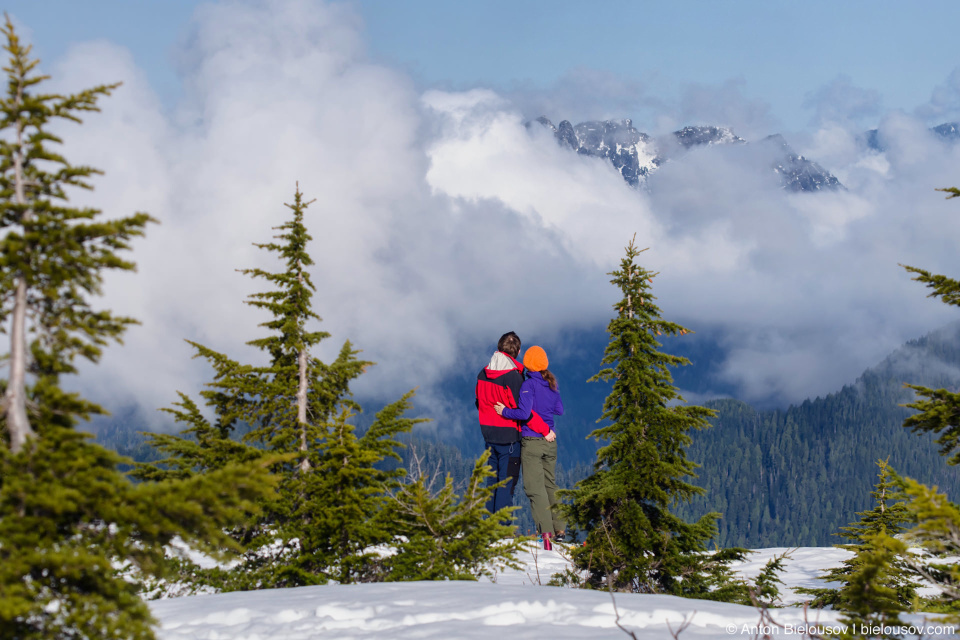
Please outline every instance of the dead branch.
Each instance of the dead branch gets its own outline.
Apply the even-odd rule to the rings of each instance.
[[[679,635],[691,625],[692,620],[696,613],[696,609],[683,619],[683,621],[675,631],[672,627],[668,619],[666,623],[673,639],[675,640],[679,640]]]

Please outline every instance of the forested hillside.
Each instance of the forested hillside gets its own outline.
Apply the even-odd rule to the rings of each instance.
[[[888,458],[895,471],[938,486],[950,495],[960,494],[960,470],[947,465],[929,436],[917,436],[900,426],[910,411],[898,405],[909,401],[912,393],[902,386],[906,382],[954,388],[960,386],[960,325],[954,325],[908,343],[842,390],[783,410],[757,410],[739,400],[716,400],[706,404],[719,412],[711,428],[696,433],[688,456],[702,465],[696,483],[707,489],[707,495],[680,509],[687,516],[714,510],[721,512],[718,544],[756,548],[789,545],[824,546],[841,541],[832,535],[869,504],[877,458]],[[572,358],[559,370],[572,412],[559,420],[562,433],[557,483],[568,487],[589,473],[596,443],[583,437],[596,425],[585,415],[584,406],[599,409],[607,385],[580,383],[597,365]],[[442,425],[435,429],[438,436],[413,436],[402,464],[412,463],[414,453],[421,457],[424,471],[452,474],[459,482],[468,478],[473,460],[482,448],[478,433],[451,433]],[[98,441],[140,461],[157,457],[128,420],[132,415],[118,417],[98,429]],[[522,531],[533,530],[526,498],[517,486],[518,524]],[[473,388],[466,382],[464,394]]]
[[[707,404],[718,411],[713,428],[696,435],[689,456],[702,464],[699,483],[708,493],[682,510],[696,512],[716,510],[725,514],[719,525],[719,545],[758,547],[802,545],[819,546],[841,542],[830,534],[855,519],[855,512],[867,508],[876,474],[875,460],[889,457],[891,466],[900,473],[939,487],[955,497],[960,489],[960,469],[948,466],[929,436],[916,436],[900,425],[911,411],[898,405],[911,400],[913,392],[903,387],[904,381],[955,389],[960,383],[960,343],[957,324],[905,345],[839,392],[779,411],[758,411],[736,400],[719,400]]]

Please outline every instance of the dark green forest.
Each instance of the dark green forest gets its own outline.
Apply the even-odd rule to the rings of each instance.
[[[908,343],[837,392],[780,410],[758,410],[738,400],[726,399],[705,403],[718,412],[709,429],[694,433],[688,457],[702,465],[695,483],[707,489],[706,495],[677,508],[686,517],[713,511],[722,512],[717,543],[721,546],[767,547],[788,546],[828,546],[841,541],[833,535],[869,505],[876,460],[888,457],[894,470],[955,495],[960,491],[960,471],[948,466],[929,437],[919,437],[901,426],[911,411],[899,405],[912,401],[913,392],[903,386],[907,382],[954,389],[960,386],[960,325],[952,325]],[[409,465],[416,454],[425,472],[452,475],[457,482],[465,481],[481,448],[479,437],[473,438],[469,432],[443,437],[444,429],[433,427],[406,438],[403,466]],[[559,420],[560,428],[566,430],[557,471],[560,486],[570,487],[590,473],[597,443],[583,438],[595,425],[577,412]],[[157,458],[138,429],[135,412],[115,416],[98,428],[96,440],[139,462]],[[534,530],[526,498],[518,485],[516,522],[522,532]],[[566,366],[567,379],[575,379],[592,365],[578,359]],[[592,402],[604,396],[605,385],[587,385]],[[573,391],[583,387],[570,383],[567,403],[577,405]]]
[[[724,400],[707,403],[719,413],[712,421],[714,428],[697,434],[689,455],[702,464],[699,482],[708,493],[682,509],[695,513],[714,509],[724,514],[719,524],[719,545],[758,548],[776,546],[823,546],[841,542],[833,534],[855,518],[855,513],[869,507],[876,460],[889,458],[891,466],[900,473],[955,495],[960,487],[960,474],[956,468],[948,466],[929,437],[919,437],[901,426],[911,411],[899,405],[913,400],[913,392],[903,387],[905,381],[955,389],[960,382],[960,327],[954,325],[906,344],[841,391],[784,410],[758,411],[739,401]]]

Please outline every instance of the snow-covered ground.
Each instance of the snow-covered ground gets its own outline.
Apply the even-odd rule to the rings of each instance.
[[[629,638],[618,626],[613,601],[608,593],[544,586],[552,574],[567,566],[562,552],[531,549],[520,557],[525,569],[498,574],[494,582],[417,582],[357,585],[335,585],[183,597],[150,602],[162,627],[158,636],[163,640],[205,640],[424,639],[543,640]],[[690,623],[679,635],[680,640],[726,637],[753,638],[763,636],[758,611],[750,607],[667,596],[616,594],[615,601],[621,625],[642,640],[667,639],[686,621]],[[781,590],[785,604],[803,601],[791,588],[803,586],[822,586],[816,577],[848,556],[847,552],[833,548],[802,548],[793,550],[781,578],[787,586]],[[771,637],[784,636],[802,637],[805,626],[835,627],[840,624],[835,612],[819,612],[790,607],[771,611],[774,620],[784,627],[763,627]],[[747,577],[754,577],[769,559],[787,549],[756,550],[737,570]],[[918,616],[905,617],[915,627],[926,625],[925,637],[956,637],[952,631]],[[915,630],[903,629],[905,637],[917,637]]]

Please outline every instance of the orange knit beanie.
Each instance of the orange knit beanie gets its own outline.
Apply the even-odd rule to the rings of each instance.
[[[542,371],[548,368],[549,361],[544,349],[535,345],[528,348],[525,353],[523,360],[523,364],[528,370],[535,371]]]

